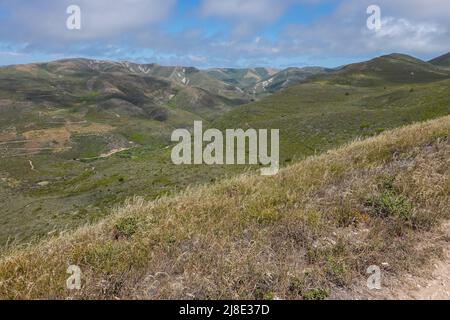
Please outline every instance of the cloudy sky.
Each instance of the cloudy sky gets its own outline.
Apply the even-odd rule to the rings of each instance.
[[[0,65],[45,61],[71,57],[82,57],[113,60],[126,60],[144,63],[154,62],[166,65],[186,65],[204,68],[213,66],[232,67],[269,66],[276,67],[315,65],[333,67],[387,53],[398,52],[410,54],[423,59],[428,59],[450,51],[450,0],[114,0],[0,0]],[[381,30],[370,30],[367,26],[367,9],[369,5],[378,5],[381,9]],[[65,24],[68,18],[67,7],[77,5],[81,10],[81,30],[69,30]]]

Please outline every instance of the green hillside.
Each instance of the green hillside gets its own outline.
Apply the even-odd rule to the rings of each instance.
[[[286,162],[323,151],[346,142],[356,137],[366,137],[375,135],[386,130],[417,121],[430,119],[450,113],[450,94],[448,90],[450,83],[449,76],[422,62],[403,58],[382,57],[362,64],[348,66],[333,74],[316,77],[302,84],[290,88],[257,102],[236,108],[214,122],[213,126],[224,128],[232,127],[281,129],[281,158]],[[403,76],[399,70],[416,71],[414,80],[402,82]],[[393,68],[393,73],[387,68]]]
[[[382,85],[386,83],[396,84],[400,83],[404,84],[409,83],[423,83],[441,80],[449,78],[450,71],[438,67],[431,64],[407,55],[401,54],[392,54],[384,56],[365,62],[348,65],[341,68],[335,74],[335,83],[342,84],[348,84],[358,86]]]
[[[194,120],[203,120],[205,126],[223,128],[273,128],[281,130],[281,153],[282,165],[286,165],[311,155],[331,149],[360,137],[373,136],[392,128],[450,114],[450,76],[440,69],[417,59],[403,56],[389,56],[342,68],[335,72],[313,76],[300,84],[281,91],[254,103],[242,105],[246,98],[217,94],[200,87],[180,84],[170,78],[170,70],[156,65],[147,65],[150,71],[142,65],[85,60],[81,59],[29,65],[0,68],[0,203],[3,209],[0,213],[0,245],[37,239],[101,219],[110,214],[112,208],[135,194],[149,200],[184,189],[189,186],[217,181],[223,177],[259,168],[243,166],[174,166],[170,159],[170,135],[174,128],[192,127]]]
[[[450,67],[450,53],[446,53],[448,54],[445,54],[429,61],[431,64],[443,67]]]

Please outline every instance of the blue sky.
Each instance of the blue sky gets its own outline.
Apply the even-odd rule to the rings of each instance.
[[[444,0],[211,0],[0,0],[0,65],[45,61],[73,57],[82,57],[113,60],[127,60],[143,63],[157,63],[165,65],[188,65],[202,68],[213,67],[248,67],[263,66],[278,67],[316,65],[333,67],[393,52],[407,53],[423,59],[428,59],[450,51],[450,1]],[[78,5],[81,9],[81,30],[68,30],[66,26],[67,15],[66,10],[69,5]],[[373,4],[380,6],[382,26],[379,31],[369,30],[365,24],[368,18],[367,7]]]

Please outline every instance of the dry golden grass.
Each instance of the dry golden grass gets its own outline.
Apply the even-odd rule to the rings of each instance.
[[[10,249],[0,258],[0,297],[8,299],[63,298],[105,299],[120,298],[164,299],[168,298],[219,299],[302,299],[339,298],[338,292],[363,284],[367,267],[371,265],[389,265],[386,270],[391,276],[420,267],[431,257],[440,254],[440,247],[436,244],[419,245],[424,234],[432,233],[443,220],[450,218],[449,203],[450,116],[395,130],[364,141],[360,141],[316,157],[312,157],[283,170],[275,177],[244,175],[204,187],[188,190],[177,196],[150,202],[135,198],[101,223],[27,247]],[[80,266],[82,271],[82,290],[74,292],[66,289],[67,267],[73,264]]]

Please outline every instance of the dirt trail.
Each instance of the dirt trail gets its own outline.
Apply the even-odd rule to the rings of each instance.
[[[133,148],[115,148],[117,149],[112,149],[112,150],[106,153],[100,155],[96,157],[87,158],[77,159],[78,160],[91,160],[108,158],[114,155],[115,154],[132,149]]]
[[[32,161],[30,160],[28,160],[30,165],[30,167],[32,171],[36,171],[35,167],[34,166]]]
[[[415,292],[411,292],[413,293],[409,296],[414,299],[427,300],[431,299],[436,300],[450,300],[450,255],[448,252],[446,261],[440,263],[435,265],[436,268],[433,274],[433,280],[429,282],[426,286],[421,288]]]
[[[118,153],[132,149],[130,148],[115,148],[117,149],[113,149],[107,153],[102,154],[98,157],[101,158],[107,158],[117,153]]]
[[[380,299],[423,300],[450,300],[450,242],[446,241],[444,245],[444,257],[442,261],[435,261],[428,271],[431,276],[408,276],[394,285],[389,289],[383,289],[376,294],[374,298]],[[445,235],[450,236],[450,221],[443,225],[443,231]]]
[[[430,279],[421,279],[413,278],[413,282],[416,285],[417,289],[410,292],[403,297],[399,297],[403,299],[436,300],[450,300],[450,243],[447,241],[444,250],[444,260],[438,262],[433,265],[432,274]],[[442,227],[447,236],[450,235],[450,222],[448,222]]]

